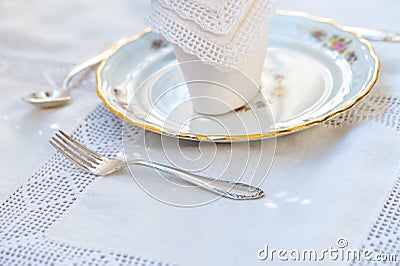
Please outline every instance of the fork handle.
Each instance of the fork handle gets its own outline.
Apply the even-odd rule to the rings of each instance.
[[[214,179],[195,174],[194,174],[165,165],[150,161],[142,160],[133,160],[126,163],[129,165],[139,165],[152,168],[172,175],[182,179],[190,183],[215,193],[231,199],[240,200],[255,199],[264,196],[264,192],[259,188],[249,185],[242,183],[224,180]]]

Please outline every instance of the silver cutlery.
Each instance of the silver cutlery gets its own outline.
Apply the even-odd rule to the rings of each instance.
[[[190,183],[220,195],[231,199],[240,200],[256,199],[264,196],[264,192],[259,188],[241,183],[210,178],[194,174],[165,165],[150,161],[137,159],[126,162],[119,159],[105,157],[84,146],[64,132],[60,130],[51,138],[50,142],[58,151],[74,163],[86,171],[93,174],[103,176],[113,173],[128,165],[138,165],[152,168],[180,178]]]
[[[85,69],[99,63],[103,60],[110,56],[113,51],[115,46],[122,42],[124,40],[119,40],[118,42],[111,44],[113,45],[100,53],[86,60],[77,66],[72,69],[66,76],[63,81],[61,86],[50,91],[46,91],[34,92],[22,97],[24,101],[33,105],[40,108],[47,108],[58,107],[64,105],[70,101],[71,99],[70,93],[71,87],[68,86],[73,77]]]
[[[393,42],[400,42],[400,33],[371,29],[359,27],[345,27],[345,29],[349,31],[354,32],[361,36],[361,37],[370,41]]]
[[[392,42],[400,42],[400,32],[396,32],[380,30],[373,29],[361,27],[352,27],[346,26],[345,25],[344,30],[349,31],[355,33],[365,39],[371,41]],[[299,11],[295,11],[285,10],[279,9],[278,11],[277,9],[277,14],[286,15],[302,15],[307,17],[310,16],[306,13]]]

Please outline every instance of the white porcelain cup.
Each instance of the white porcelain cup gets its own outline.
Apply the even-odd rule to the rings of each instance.
[[[222,70],[212,65],[208,65],[200,62],[198,57],[185,53],[178,45],[173,45],[177,60],[179,63],[188,87],[194,109],[197,113],[209,115],[219,115],[236,109],[244,105],[254,98],[259,92],[261,76],[266,53],[269,34],[269,30],[267,28],[255,42],[257,42],[251,51],[242,69],[226,68]]]

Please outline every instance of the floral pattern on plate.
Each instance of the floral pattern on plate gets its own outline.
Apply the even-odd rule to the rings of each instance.
[[[100,65],[97,71],[97,93],[106,106],[115,114],[131,123],[151,131],[173,137],[199,141],[231,142],[260,139],[288,134],[319,124],[348,109],[370,92],[378,77],[379,69],[379,61],[370,43],[332,23],[327,23],[325,19],[316,18],[311,16],[288,13],[284,15],[278,15],[271,20],[270,41],[266,57],[261,91],[250,103],[239,110],[214,117],[200,117],[194,112],[187,89],[176,89],[165,91],[165,85],[160,78],[155,78],[154,82],[142,87],[142,83],[149,75],[176,63],[172,48],[148,29],[130,39],[110,57]],[[165,72],[162,76],[168,84],[181,84],[183,77],[175,67],[170,72]],[[216,119],[225,125],[217,123]]]
[[[352,64],[358,60],[358,57],[355,51],[349,49],[352,42],[353,41],[337,34],[334,34],[330,36],[324,31],[320,30],[316,31],[311,32],[311,36],[325,47],[329,48],[330,50],[335,51],[343,55],[346,60],[349,64]]]
[[[235,112],[246,112],[254,108],[258,109],[267,107],[267,101],[270,105],[271,104],[276,101],[275,100],[276,98],[280,98],[284,96],[286,94],[286,90],[284,85],[283,83],[285,79],[284,75],[280,73],[277,73],[274,69],[270,68],[267,68],[266,71],[267,74],[272,77],[273,81],[273,85],[269,91],[268,90],[266,101],[262,100],[257,100],[254,102],[245,105],[236,109],[235,108]]]
[[[165,47],[169,44],[168,43],[165,39],[160,38],[158,39],[154,39],[151,44],[151,48],[156,50],[160,48]]]

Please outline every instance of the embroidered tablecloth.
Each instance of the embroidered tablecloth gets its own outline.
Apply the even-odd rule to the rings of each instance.
[[[19,1],[6,1],[0,4],[0,36],[0,79],[3,94],[0,98],[0,115],[2,155],[0,161],[0,264],[9,265],[54,263],[64,265],[98,264],[163,265],[171,264],[188,265],[216,265],[236,263],[254,265],[267,263],[258,257],[258,251],[265,247],[288,250],[309,248],[348,247],[372,251],[376,254],[400,254],[399,216],[400,208],[398,200],[400,196],[399,153],[398,148],[400,124],[399,72],[400,62],[398,44],[373,43],[382,64],[380,79],[372,93],[352,109],[318,127],[278,139],[276,158],[262,186],[268,196],[256,203],[238,203],[221,199],[200,207],[182,208],[171,206],[156,200],[142,190],[126,170],[109,178],[100,178],[84,173],[52,150],[47,141],[58,127],[73,133],[74,137],[105,155],[118,156],[123,152],[124,140],[139,145],[144,139],[152,150],[152,158],[168,163],[159,151],[159,136],[145,133],[139,128],[128,126],[102,106],[96,95],[94,75],[89,70],[76,80],[77,89],[73,93],[74,101],[66,107],[54,110],[37,110],[21,101],[19,97],[35,88],[50,88],[59,84],[63,77],[74,64],[106,43],[143,30],[148,1],[122,1],[111,6],[107,1],[70,1],[59,5],[42,1],[36,4]],[[282,2],[280,8],[302,10],[320,16],[331,17],[346,25],[393,29],[400,28],[399,20],[389,11],[400,6],[393,0],[382,6],[376,2],[357,1],[353,2],[305,1]],[[154,172],[138,169],[137,174],[157,180]],[[326,263],[348,265],[351,261],[327,260]],[[377,263],[364,259],[352,263],[361,265]],[[123,140],[121,132],[128,130],[131,134]],[[194,144],[185,142],[184,149],[192,149]],[[257,238],[245,233],[254,232],[259,227]],[[242,147],[233,145],[232,151],[241,151]],[[312,143],[317,143],[325,152],[320,152]],[[243,240],[243,242],[223,242],[223,238],[227,240]],[[259,152],[257,144],[252,143],[251,148]]]

